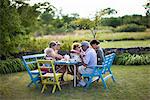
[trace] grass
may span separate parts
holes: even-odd
[[[113,33],[97,33],[96,39],[97,38],[99,40],[108,40],[123,39],[131,39],[129,38],[136,39],[141,39],[150,38],[150,30],[149,30],[145,32],[129,32]],[[75,31],[71,33],[60,34],[56,35],[49,35],[41,37],[38,38],[42,38],[52,40],[56,40],[60,41],[71,40],[71,41],[78,40],[91,40],[93,37],[91,33],[89,32],[91,31],[86,30],[83,30],[79,31]]]
[[[145,32],[130,32],[114,33],[99,33],[97,34],[97,38],[98,40],[102,40],[105,42],[101,42],[101,47],[106,48],[122,48],[139,47],[150,47],[150,39],[147,38],[150,38],[150,30],[149,30]],[[70,43],[71,46],[73,42],[73,41],[77,41],[80,42],[86,40],[91,40],[93,38],[91,34],[90,34],[88,30],[84,30],[80,31],[75,31],[71,33],[62,34],[56,35],[50,35],[37,38],[42,40],[39,41],[47,41],[47,45],[48,43],[48,42],[53,40],[56,41],[56,40],[61,42],[64,43]],[[117,40],[121,39],[119,40],[124,39],[134,39],[135,40],[125,41],[126,40],[122,41],[115,41],[107,42],[107,40]],[[147,39],[149,40],[137,40],[136,39]]]
[[[124,48],[137,47],[150,47],[150,40],[137,40],[139,41],[132,40],[134,41],[116,41],[110,42],[104,41],[106,42],[101,42],[101,44],[100,44],[102,48]]]
[[[120,33],[99,33],[97,36],[98,39],[101,40],[109,40],[122,39],[130,39],[128,38],[137,39],[141,39],[150,38],[150,32],[122,32]]]
[[[65,85],[62,86],[62,90],[61,92],[57,91],[56,93],[52,94],[51,95],[50,90],[45,91],[42,95],[40,92],[40,89],[37,89],[34,87],[29,88],[25,86],[29,83],[29,78],[27,73],[25,72],[15,73],[11,74],[3,75],[0,76],[0,100],[48,100],[84,100],[82,99],[89,100],[99,100],[97,99],[106,100],[148,100],[150,97],[150,77],[149,79],[150,71],[150,65],[144,66],[118,66],[114,65],[112,68],[113,71],[117,81],[116,83],[113,83],[111,79],[107,80],[108,89],[107,91],[103,89],[103,86],[101,82],[97,83],[95,83],[87,90],[84,89],[80,87],[72,88],[72,83]]]
[[[136,33],[109,33],[101,34],[101,37],[98,39],[103,39],[104,41],[105,42],[101,42],[101,47],[106,48],[124,48],[139,47],[150,47],[150,39],[149,40],[138,40],[122,41],[114,41],[108,42],[104,40],[106,40],[113,39],[111,40],[117,39],[121,39],[122,37],[122,39],[134,37],[134,38],[138,37],[136,38],[140,38],[142,39],[150,37],[150,34],[146,32],[138,32]],[[54,40],[55,41],[59,41],[63,43],[62,45],[66,43],[72,45],[73,41],[77,40],[79,42],[86,40],[91,40],[92,38],[93,37],[88,37],[88,35],[91,36],[90,34],[85,34],[81,33],[81,35],[77,34],[79,35],[73,34],[64,35],[62,36],[63,35],[58,35],[45,37],[39,38],[38,41],[43,41],[42,45],[44,49],[46,47],[49,42],[50,41]]]

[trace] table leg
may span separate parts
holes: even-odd
[[[76,70],[76,66],[74,64],[74,87],[76,87],[76,73],[77,75]]]

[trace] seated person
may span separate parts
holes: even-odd
[[[46,55],[46,60],[52,60],[63,59],[63,56],[56,53],[55,51],[57,47],[57,43],[55,41],[51,41],[49,44],[49,48],[48,46],[44,51],[44,52]],[[50,67],[50,65],[48,64],[46,64],[42,66]]]
[[[56,41],[56,45],[57,44],[55,52],[58,54],[59,50],[60,50],[61,44],[59,41]]]
[[[85,56],[81,56],[82,61],[83,65],[81,66],[79,66],[78,71],[80,74],[87,74],[92,73],[94,68],[92,67],[95,65],[97,65],[97,56],[96,51],[92,48],[90,48],[90,44],[86,41],[85,41],[81,43],[81,46],[84,52],[85,52]],[[79,77],[80,81],[78,85],[79,86],[85,86],[86,84],[82,78],[81,76]]]
[[[104,62],[104,54],[103,49],[99,46],[100,42],[99,41],[94,39],[95,40],[91,40],[90,44],[95,51],[96,51],[97,55],[97,65],[102,65],[102,62]]]
[[[59,49],[60,44],[59,43],[59,47],[57,43],[59,42],[52,41],[49,43],[49,47],[44,50],[44,51],[46,55],[46,59],[49,60],[67,60],[67,57],[63,56],[59,54],[58,55],[58,51],[60,48]],[[66,67],[68,66],[64,65],[57,65],[56,68],[56,72],[63,73],[63,75],[66,71]],[[44,66],[50,66],[48,64]]]
[[[74,61],[81,62],[80,53],[81,53],[80,44],[81,43],[73,43],[72,48],[72,50],[70,52],[71,60]]]
[[[55,41],[51,41],[49,44],[49,47],[44,50],[44,52],[46,55],[46,59],[48,60],[52,59],[53,60],[60,59],[58,60],[63,59],[63,56],[56,53],[57,43]]]

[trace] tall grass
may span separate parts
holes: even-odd
[[[113,40],[118,39],[116,40],[120,39],[118,40],[127,39],[136,39],[134,40],[139,39],[145,39],[150,38],[150,32],[148,31],[146,32],[128,32],[112,33],[108,33],[98,32],[96,38],[96,39],[101,40]],[[91,31],[82,31],[84,32],[80,31],[76,31],[71,33],[66,34],[68,33],[61,35],[48,35],[43,37],[39,37],[44,39],[56,40],[63,41],[68,40],[68,39],[73,41],[77,40],[81,41],[79,40],[89,40],[93,39],[93,37],[91,33],[89,32]]]

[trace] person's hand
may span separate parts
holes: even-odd
[[[69,61],[70,57],[69,55],[64,55],[64,59],[67,61]]]
[[[87,64],[83,63],[83,65],[86,69],[87,65]]]
[[[85,56],[85,52],[80,52],[81,57],[84,57]]]

